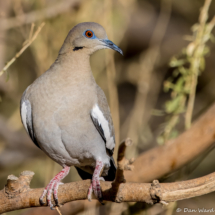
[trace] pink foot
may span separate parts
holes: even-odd
[[[100,185],[100,181],[98,180],[102,179],[100,180],[104,179],[103,180],[105,179],[101,178],[100,179],[100,175],[104,165],[102,161],[98,160],[97,162],[96,160],[96,165],[93,175],[92,179],[92,183],[88,191],[88,200],[91,201],[92,197],[92,192],[94,192],[95,196],[100,200],[98,201],[102,202],[102,194]]]
[[[43,192],[39,200],[41,205],[43,205],[46,203],[43,200],[43,199],[47,193],[47,200],[48,206],[52,209],[54,209],[51,200],[51,196],[53,192],[54,194],[54,199],[56,203],[57,206],[58,204],[58,198],[57,194],[58,190],[58,186],[62,183],[60,181],[68,175],[70,168],[71,167],[65,166],[62,170],[62,171],[57,174],[50,182],[46,187]]]

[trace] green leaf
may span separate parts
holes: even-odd
[[[178,68],[178,69],[181,75],[182,74],[184,76],[189,74],[189,70],[182,66]]]
[[[184,65],[186,61],[185,59],[178,59],[174,57],[173,57],[170,62],[169,66],[172,67],[178,67]]]
[[[183,91],[185,81],[183,76],[181,76],[177,81],[175,85],[174,90],[175,91],[178,93],[184,92]]]
[[[165,109],[167,113],[174,113],[177,109],[179,104],[179,100],[178,97],[175,97],[175,98],[171,100],[166,102],[165,105]]]
[[[174,114],[178,114],[184,112],[184,103],[185,95],[183,94],[179,94],[181,95],[177,95],[176,97],[171,100],[166,102],[165,105],[165,111],[170,114],[170,113]]]

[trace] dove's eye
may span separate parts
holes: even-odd
[[[89,30],[88,29],[85,33],[85,36],[89,38],[92,38],[93,36],[93,32]]]

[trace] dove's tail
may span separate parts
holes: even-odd
[[[110,162],[111,165],[109,171],[108,170],[108,175],[103,177],[105,180],[106,181],[113,181],[115,178],[116,171],[116,167],[113,157],[111,157]],[[78,172],[78,173],[83,180],[90,179],[92,179],[92,174],[86,172],[78,167],[75,167]]]

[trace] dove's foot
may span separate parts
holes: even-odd
[[[99,161],[96,162],[96,166],[93,174],[92,181],[91,185],[88,191],[88,200],[91,201],[92,197],[92,191],[97,198],[98,198],[101,203],[102,203],[102,194],[100,184],[100,180],[104,180],[101,176],[100,178],[101,170],[102,172],[104,166],[103,162],[99,160]]]
[[[62,185],[61,180],[63,179],[67,176],[70,170],[70,167],[66,166],[62,169],[62,171],[57,174],[50,182],[46,187],[43,192],[39,200],[41,205],[43,205],[46,203],[43,200],[44,197],[47,196],[47,200],[48,206],[52,209],[54,209],[54,207],[51,201],[51,197],[53,192],[54,199],[57,206],[59,205],[58,202],[58,195],[57,197],[58,187],[61,183]]]

